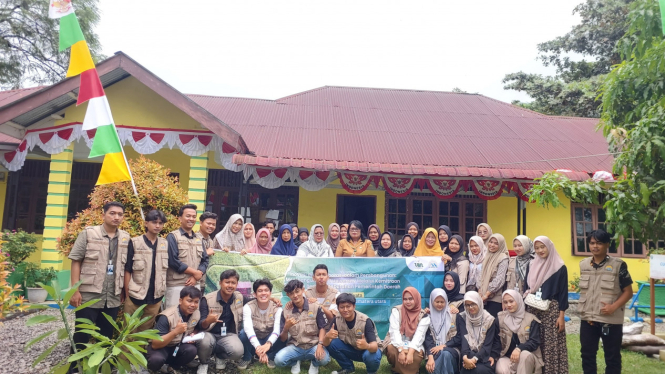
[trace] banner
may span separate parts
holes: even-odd
[[[282,303],[286,304],[290,299],[283,292],[284,285],[294,278],[304,282],[305,289],[314,285],[313,270],[316,265],[323,263],[329,268],[328,285],[335,288],[341,293],[345,292],[354,294],[357,298],[356,309],[368,315],[375,323],[382,340],[388,332],[389,319],[392,307],[401,304],[401,293],[407,287],[412,286],[421,292],[423,308],[428,306],[428,297],[433,289],[443,287],[444,267],[440,257],[372,258],[301,258],[297,257],[249,254],[244,256],[234,253],[217,252],[210,260],[206,281],[206,293],[219,289],[219,278],[222,272],[229,269],[235,269],[240,275],[238,291],[245,295],[251,295],[253,281],[262,278],[269,278],[273,285],[273,295],[282,299]]]

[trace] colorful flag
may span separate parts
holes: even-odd
[[[63,17],[74,13],[74,9],[72,3],[71,5],[71,0],[50,0],[49,11],[49,17],[55,19]]]

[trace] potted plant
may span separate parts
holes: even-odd
[[[39,264],[32,263],[28,263],[25,268],[24,273],[24,280],[25,286],[28,292],[28,299],[30,303],[35,304],[44,302],[48,294],[46,290],[38,285],[39,283],[48,284],[57,277],[57,273],[55,269],[51,267],[47,268],[41,268]]]
[[[1,247],[6,256],[7,267],[11,272],[6,281],[11,285],[22,285],[24,277],[24,269],[26,265],[24,261],[30,257],[37,249],[38,236],[33,233],[28,233],[20,229],[11,231],[7,230],[0,234]],[[24,289],[19,289],[14,291],[17,296],[22,296],[24,293]]]
[[[580,277],[577,273],[573,273],[573,278],[569,282],[569,288],[568,299],[571,300],[579,300],[580,295],[579,294],[580,289],[579,287]]]

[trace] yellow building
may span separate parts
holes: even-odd
[[[208,210],[220,215],[219,229],[231,214],[241,212],[256,225],[276,214],[280,223],[296,222],[301,227],[358,219],[365,224],[376,223],[383,229],[401,235],[407,222],[416,221],[422,228],[445,224],[468,240],[478,223],[486,222],[509,240],[519,234],[550,236],[569,269],[570,277],[579,272],[578,263],[587,253],[583,236],[592,229],[604,226],[603,208],[566,203],[566,208],[547,209],[522,201],[523,194],[533,180],[548,171],[559,170],[574,180],[586,180],[599,170],[612,170],[604,136],[594,130],[598,120],[546,116],[475,94],[340,87],[324,87],[273,100],[184,95],[121,52],[97,66],[128,159],[143,154],[170,168],[201,212]],[[102,160],[87,158],[94,133],[80,130],[87,105],[75,106],[79,82],[78,76],[47,87],[0,92],[0,162],[6,170],[0,173],[0,202],[3,230],[20,228],[43,235],[40,251],[32,259],[60,270],[63,284],[68,281],[69,260],[60,256],[55,244],[66,221],[84,208],[99,173]],[[624,239],[610,250],[627,262],[634,281],[647,279],[646,249],[639,243]]]

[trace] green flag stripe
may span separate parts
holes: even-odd
[[[665,36],[665,0],[659,0],[660,9],[661,13],[661,17],[662,31]]]
[[[73,13],[60,18],[59,43],[59,50],[62,51],[70,47],[76,43],[80,41],[85,40],[76,15]]]
[[[115,127],[112,123],[108,125],[100,126],[96,130],[91,151],[89,157],[91,158],[101,156],[106,154],[122,152],[122,148]]]

